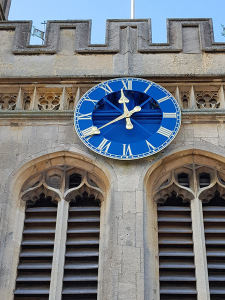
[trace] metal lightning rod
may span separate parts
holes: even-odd
[[[131,0],[131,19],[134,19],[135,17],[135,0]]]

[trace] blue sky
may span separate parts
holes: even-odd
[[[92,43],[104,43],[105,39],[106,19],[130,19],[130,8],[131,0],[12,0],[11,8],[9,16],[9,20],[33,20],[33,25],[37,28],[43,30],[41,23],[46,20],[65,20],[88,19],[92,19]],[[225,37],[221,37],[221,23],[225,25],[225,18],[224,14],[225,8],[225,0],[187,0],[162,0],[158,1],[148,0],[135,0],[135,18],[140,19],[146,19],[150,18],[152,21],[152,28],[153,42],[157,43],[166,42],[166,18],[212,18],[213,20],[215,41],[220,42],[225,42]],[[39,39],[32,39],[32,43],[40,43]]]

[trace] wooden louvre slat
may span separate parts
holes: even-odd
[[[207,204],[203,204],[203,216],[205,233],[206,253],[207,257],[208,273],[209,280],[210,298],[212,300],[225,300],[225,289],[224,285],[225,277],[225,241],[224,237],[225,231],[225,201],[217,195]],[[224,206],[220,205],[224,203]]]
[[[50,286],[52,264],[56,219],[57,207],[41,207],[41,201],[46,206],[46,200],[44,199],[38,201],[38,207],[27,208],[26,212],[24,225],[23,238],[21,246],[20,259],[18,267],[18,271],[14,296],[15,300],[25,300],[48,299]]]
[[[97,300],[98,266],[99,244],[100,218],[100,207],[93,206],[80,206],[78,207],[70,207],[69,212],[68,225],[66,249],[63,285],[62,298],[63,300],[70,299],[84,299]]]
[[[178,300],[182,299],[195,300],[197,299],[196,284],[194,258],[192,234],[191,213],[190,207],[186,203],[184,207],[181,198],[175,199],[175,195],[173,195],[173,199],[168,198],[169,201],[162,205],[158,206],[158,230],[159,252],[159,269],[160,291],[160,300]]]

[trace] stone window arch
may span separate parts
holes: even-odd
[[[21,189],[21,198],[26,204],[24,227],[14,295],[14,300],[27,299],[31,300],[40,297],[43,299],[75,299],[79,296],[97,300],[99,242],[100,224],[100,207],[105,195],[104,187],[104,183],[96,174],[78,167],[63,164],[48,168],[34,174],[26,180]]]
[[[223,235],[225,231],[225,173],[223,164],[219,164],[214,160],[196,156],[193,157],[178,159],[176,163],[171,162],[159,167],[155,174],[159,175],[154,177],[154,171],[147,181],[152,190],[149,190],[147,186],[148,204],[148,237],[152,231],[151,242],[148,242],[148,257],[147,262],[148,268],[153,266],[149,273],[150,279],[155,275],[155,280],[148,281],[155,293],[156,299],[165,300],[171,299],[176,300],[181,298],[195,300],[203,299],[205,300],[224,299],[225,295],[225,291],[221,284],[224,279],[225,266],[223,253],[225,248],[224,246]],[[180,167],[182,161],[185,163]]]

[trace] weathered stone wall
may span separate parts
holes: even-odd
[[[150,20],[111,20],[107,22],[106,45],[90,45],[90,21],[52,21],[48,23],[45,46],[29,46],[31,22],[0,22],[0,29],[0,154],[0,191],[0,265],[0,292],[4,300],[12,299],[21,240],[25,205],[20,198],[20,189],[27,178],[46,167],[62,163],[62,158],[75,165],[79,162],[84,167],[103,177],[96,168],[101,169],[106,183],[106,197],[102,205],[102,212],[98,299],[106,300],[119,299],[159,299],[157,270],[149,265],[148,258],[152,248],[157,249],[153,237],[146,228],[150,213],[147,216],[146,179],[151,169],[163,163],[170,155],[180,157],[187,152],[191,155],[213,156],[218,158],[219,164],[225,161],[225,103],[224,96],[225,44],[214,42],[212,24],[210,19],[168,20],[168,44],[152,44]],[[109,159],[94,153],[82,143],[75,132],[73,124],[73,109],[79,99],[86,90],[103,80],[123,76],[140,77],[152,80],[164,86],[175,96],[182,109],[182,125],[178,134],[171,144],[157,155],[138,160],[126,162]],[[57,99],[57,107],[49,103],[48,108],[41,102],[48,92]],[[71,107],[69,102],[71,96],[73,100]]]

